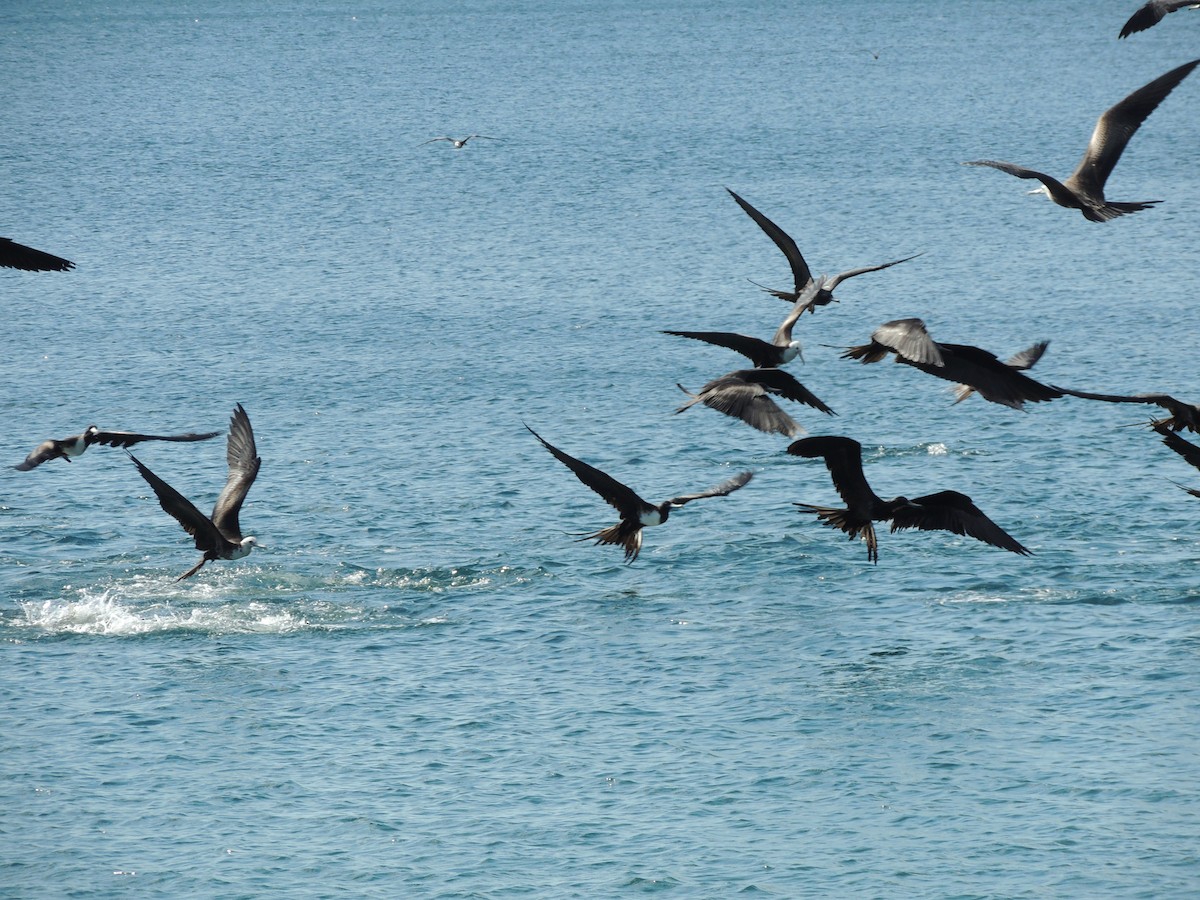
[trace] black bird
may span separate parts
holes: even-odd
[[[84,453],[88,447],[94,444],[125,448],[144,441],[192,442],[206,440],[216,437],[221,432],[193,433],[166,436],[126,432],[100,431],[96,425],[89,425],[83,433],[59,440],[51,439],[43,442],[31,452],[23,462],[11,467],[21,471],[29,471],[49,460],[61,458],[68,462]]]
[[[1128,142],[1144,121],[1165,98],[1200,62],[1195,60],[1174,69],[1135,91],[1102,114],[1097,122],[1084,155],[1072,174],[1062,182],[1044,173],[1006,162],[991,160],[968,161],[964,165],[993,167],[1022,179],[1037,179],[1043,186],[1031,193],[1045,193],[1057,205],[1078,210],[1090,221],[1101,222],[1149,208],[1162,201],[1115,202],[1106,200],[1104,192],[1105,184]]]
[[[1160,424],[1172,431],[1188,430],[1194,432],[1200,432],[1200,406],[1182,402],[1169,395],[1160,393],[1149,393],[1134,395],[1112,395],[1093,393],[1064,388],[1060,388],[1064,394],[1085,399],[1116,403],[1135,403],[1157,405],[1172,414],[1166,419],[1152,421],[1152,425],[1156,426]]]
[[[731,349],[749,358],[757,368],[774,368],[784,364],[801,355],[801,342],[792,338],[794,326],[816,292],[815,286],[810,285],[796,302],[770,342],[742,334],[722,332],[666,331],[662,333],[698,340]]]
[[[620,513],[621,521],[613,525],[582,536],[578,540],[593,540],[597,544],[617,544],[624,548],[625,562],[632,563],[640,553],[643,528],[662,524],[666,522],[672,509],[680,507],[694,500],[727,495],[747,484],[753,476],[753,472],[745,471],[706,491],[675,497],[656,506],[646,502],[631,489],[605,473],[561,451],[525,425],[546,449],[573,472],[580,481],[602,497]]]
[[[203,514],[186,498],[130,454],[139,472],[155,492],[162,508],[179,522],[183,529],[194,538],[196,548],[204,552],[201,560],[176,580],[181,581],[195,574],[207,561],[219,559],[236,560],[249,555],[256,543],[255,536],[242,536],[239,520],[239,514],[244,500],[260,469],[261,461],[257,454],[253,432],[247,414],[239,402],[232,415],[227,445],[228,474],[226,483],[215,504],[211,518]]]
[[[787,372],[779,369],[759,368],[731,372],[705,384],[697,394],[693,394],[680,384],[676,386],[691,398],[676,410],[677,415],[699,402],[726,415],[740,419],[757,430],[791,437],[804,430],[770,398],[771,394],[808,405],[832,416],[835,412]]]
[[[1049,341],[1041,341],[1010,357],[1005,364],[1010,368],[1020,371],[1026,371],[1036,364],[1044,354],[1048,346]],[[965,384],[958,384],[954,390],[956,403],[962,402],[975,392],[975,388]]]
[[[454,149],[462,149],[470,140],[478,138],[480,139],[499,140],[501,139],[479,134],[471,134],[460,139],[447,136],[441,136],[422,142],[422,145],[440,141],[449,141]]]
[[[1124,39],[1130,34],[1146,30],[1159,22],[1168,14],[1185,8],[1194,9],[1200,9],[1200,3],[1196,3],[1191,0],[1150,0],[1142,6],[1126,21],[1118,37]]]
[[[68,271],[75,267],[74,263],[64,258],[17,243],[10,238],[0,237],[0,267],[14,268],[26,271]]]
[[[896,360],[932,375],[973,388],[986,400],[1022,410],[1024,402],[1048,401],[1063,396],[1063,390],[1036,382],[1014,367],[1003,362],[990,352],[968,345],[937,343],[929,336],[923,321],[917,317],[884,322],[872,335],[870,344],[849,348],[841,357],[868,363],[878,362],[890,352],[896,353]]]
[[[911,499],[901,496],[884,502],[869,486],[862,469],[861,444],[852,439],[835,435],[800,439],[788,447],[788,454],[806,458],[824,458],[835,488],[848,507],[844,509],[796,503],[797,507],[816,514],[824,524],[840,529],[852,538],[860,537],[867,543],[869,562],[878,563],[878,551],[873,521],[891,521],[891,532],[907,529],[943,530],[966,536],[1021,555],[1032,555],[1030,551],[1005,532],[977,508],[968,496],[954,491],[943,491]]]
[[[920,254],[877,265],[852,269],[831,277],[821,275],[818,279],[814,277],[794,240],[771,220],[733,191],[725,188],[738,204],[760,227],[784,254],[788,261],[793,275],[793,290],[786,291],[762,288],[774,296],[794,303],[800,301],[808,288],[813,289],[801,311],[813,312],[817,306],[824,306],[834,301],[833,291],[846,279],[866,273],[880,270],[914,258]]]

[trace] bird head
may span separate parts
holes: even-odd
[[[804,361],[801,342],[797,340],[791,340],[786,349],[795,352],[788,358],[799,358],[802,363]]]

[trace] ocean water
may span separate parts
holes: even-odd
[[[1181,12],[1128,41],[1115,40],[1134,0],[973,2],[375,2],[10,2],[0,7],[2,234],[76,261],[70,274],[0,271],[8,350],[0,359],[3,454],[14,464],[41,440],[100,426],[165,433],[224,428],[235,402],[249,411],[264,464],[241,516],[262,547],[177,583],[199,554],[118,449],[0,477],[0,895],[7,897],[1000,897],[1194,897],[1199,890],[1200,502],[1180,489],[1200,476],[1144,427],[1154,408],[1065,398],[1015,411],[974,398],[955,406],[946,383],[905,367],[838,359],[885,320],[919,315],[937,340],[980,345],[1004,357],[1042,338],[1052,342],[1032,376],[1082,390],[1200,397],[1192,348],[1200,283],[1200,75],[1183,82],[1137,133],[1107,186],[1113,200],[1163,199],[1157,208],[1099,226],[1026,191],[1032,184],[959,162],[998,157],[1066,176],[1103,108],[1200,52],[1200,13]],[[922,252],[917,260],[845,282],[832,304],[797,325],[806,360],[789,368],[839,415],[788,406],[811,434],[844,434],[863,442],[866,474],[881,496],[959,489],[1034,553],[1025,558],[947,533],[880,533],[880,562],[791,504],[837,502],[824,466],[785,454],[786,443],[701,407],[673,416],[687,388],[743,365],[734,353],[658,333],[663,329],[730,330],[770,337],[787,308],[748,282],[788,286],[785,259],[727,195],[732,187],[794,236],[814,270],[830,273]],[[633,563],[571,535],[611,524],[615,513],[534,441],[521,423],[657,501],[754,470],[745,490],[678,510]],[[206,510],[225,482],[224,440],[138,446],[138,458]],[[458,151],[432,137],[486,134]]]

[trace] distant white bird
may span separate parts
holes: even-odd
[[[472,134],[460,139],[447,136],[441,136],[422,142],[421,145],[441,141],[449,141],[454,149],[462,149],[468,141],[476,138],[494,140],[501,140],[501,139],[478,134]]]
[[[1166,97],[1200,62],[1195,60],[1170,71],[1132,93],[1100,116],[1083,157],[1072,174],[1062,182],[1044,173],[1006,162],[993,160],[974,160],[962,164],[993,167],[1022,179],[1038,179],[1044,186],[1031,193],[1044,193],[1058,205],[1079,210],[1088,221],[1101,222],[1148,208],[1162,201],[1115,202],[1106,200],[1104,192],[1105,184],[1130,139],[1149,115]]]
[[[1167,14],[1186,8],[1191,9],[1200,9],[1200,3],[1195,3],[1190,0],[1149,0],[1132,15],[1124,25],[1119,35],[1122,40],[1131,34],[1145,30],[1160,22]]]

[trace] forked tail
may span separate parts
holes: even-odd
[[[1100,222],[1107,221],[1131,213],[1149,209],[1163,201],[1150,201],[1124,202],[1106,201],[1104,205],[1099,207],[1093,207],[1085,206],[1082,211],[1085,217],[1091,221]]]
[[[626,522],[622,521],[600,530],[580,536],[577,541],[593,540],[595,544],[610,544],[621,545],[624,549],[624,555],[626,563],[632,563],[639,555],[642,543],[642,531],[640,527],[630,528]]]
[[[877,537],[872,521],[852,518],[848,509],[826,507],[800,503],[793,503],[801,509],[816,514],[824,524],[841,530],[847,534],[851,540],[858,537],[864,540],[867,545],[869,561],[876,564],[878,560]]]

